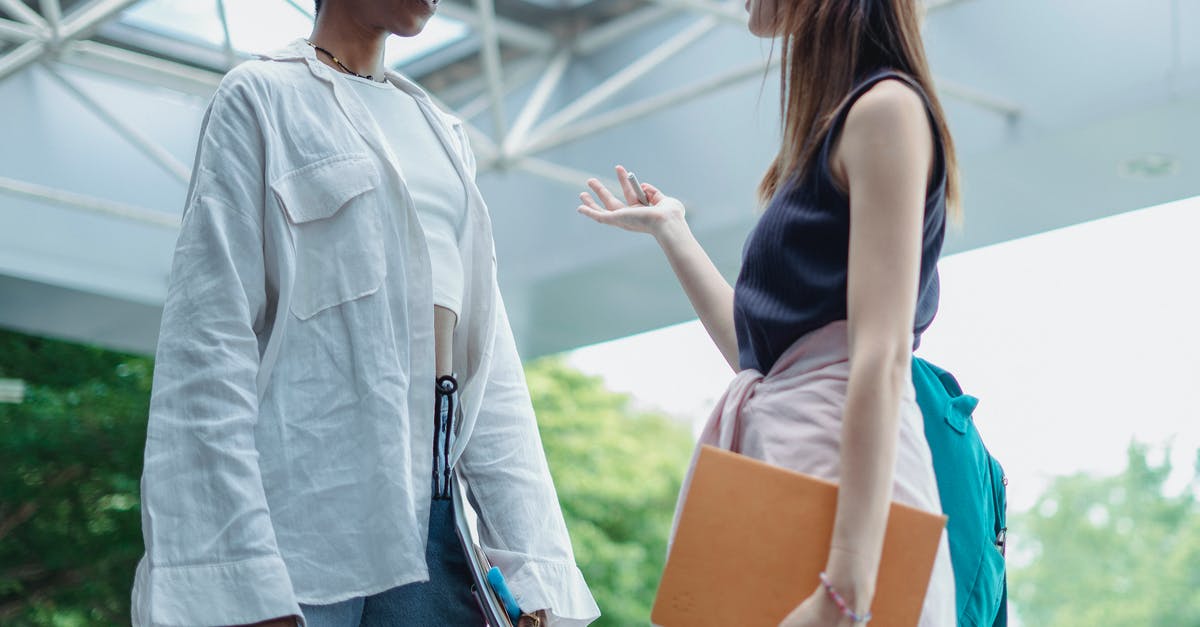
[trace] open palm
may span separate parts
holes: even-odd
[[[616,168],[617,177],[621,185],[624,200],[618,198],[597,179],[588,179],[587,184],[592,193],[584,192],[579,195],[582,203],[578,208],[579,212],[597,222],[636,232],[655,234],[662,225],[672,219],[683,217],[685,210],[681,202],[674,198],[665,195],[652,185],[643,183],[642,187],[646,194],[650,204],[646,205],[639,201],[635,190],[627,178],[627,170],[619,164]]]

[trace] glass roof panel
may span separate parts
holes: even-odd
[[[282,0],[225,0],[225,8],[231,36],[235,49],[243,52],[256,53],[265,53],[282,47],[300,37],[307,37],[312,29],[312,18]],[[214,6],[217,0],[209,0]]]
[[[309,34],[312,27],[311,18],[302,7],[305,0],[299,0],[294,4],[284,0],[224,0],[230,38],[236,51],[252,54],[271,51]],[[122,23],[176,39],[223,48],[225,37],[217,6],[217,0],[182,2],[175,0],[143,0],[123,13],[120,19]],[[387,45],[386,62],[390,67],[397,67],[462,40],[470,35],[470,29],[465,23],[436,15],[430,20],[421,34],[412,38],[391,37]]]
[[[160,34],[195,42],[202,42],[220,47],[225,39],[215,2],[179,2],[175,0],[143,0],[122,13],[120,19],[122,23],[152,31]]]

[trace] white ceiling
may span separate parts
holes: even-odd
[[[499,54],[508,88],[502,101],[489,97],[478,54],[490,47],[478,20],[466,39],[404,63],[479,128],[474,141],[482,162],[497,165],[479,178],[496,222],[502,285],[525,356],[547,353],[674,323],[693,315],[650,239],[603,229],[575,215],[577,179],[607,172],[618,160],[688,204],[694,228],[726,275],[735,276],[743,238],[754,222],[753,190],[778,141],[775,79],[752,71],[722,85],[703,85],[711,76],[762,64],[768,50],[731,17],[718,17],[716,25],[555,132],[547,124],[599,85],[614,86],[628,67],[709,15],[727,15],[725,6],[693,0],[662,0],[661,6],[697,5],[685,11],[626,1],[615,39],[596,47],[593,35],[558,30],[573,10],[596,24],[608,19],[604,0],[551,14],[556,34],[525,20],[529,14],[515,0],[499,4]],[[947,252],[961,251],[1200,193],[1200,0],[1060,0],[962,0],[931,11],[926,28],[927,46],[957,142],[965,181],[967,222],[948,239]],[[142,351],[152,350],[180,210],[198,127],[221,51],[146,33],[137,46],[118,40],[131,26],[109,21],[92,37],[102,45],[71,45],[0,80],[0,325]],[[499,141],[492,104],[503,102],[505,130],[512,129],[556,49],[574,49],[524,141]],[[694,87],[697,92],[668,107],[637,115],[611,128],[539,151],[535,143],[573,132],[635,103]],[[165,44],[154,56],[173,61],[165,66],[145,62],[147,46]],[[479,18],[463,6],[448,5],[448,12],[467,22]],[[0,16],[20,25],[10,5],[21,0],[0,0]],[[522,27],[533,31],[532,45],[521,46]],[[101,3],[65,7],[64,16]],[[291,20],[300,12],[278,0]]]

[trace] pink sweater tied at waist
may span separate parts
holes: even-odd
[[[745,455],[785,468],[835,482],[839,479],[842,420],[850,368],[847,322],[838,320],[799,338],[779,359],[766,375],[752,369],[741,370],[726,390],[699,435],[695,454],[684,478],[676,510],[675,525],[684,503],[700,447],[705,444]],[[907,384],[900,400],[897,455],[892,499],[927,511],[942,512],[933,467],[912,383]],[[955,624],[955,592],[947,542],[943,536],[920,623],[921,627],[948,627]]]

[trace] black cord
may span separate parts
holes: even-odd
[[[331,58],[335,64],[345,72],[360,78],[373,81],[375,80],[373,75],[365,75],[359,74],[350,69],[341,62],[337,57],[327,50],[319,46],[308,40],[305,42],[316,50],[325,54]]]

